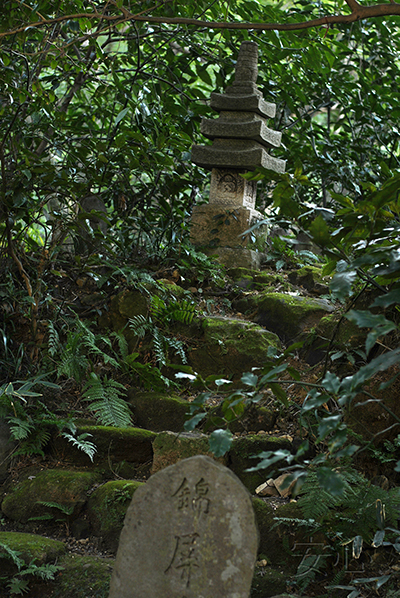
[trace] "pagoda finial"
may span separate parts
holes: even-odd
[[[246,41],[241,44],[235,69],[235,83],[241,83],[246,82],[256,83],[258,74],[258,45],[254,42]]]

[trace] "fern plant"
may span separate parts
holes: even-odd
[[[77,382],[81,382],[87,374],[91,365],[90,357],[100,358],[104,363],[116,368],[120,368],[120,364],[113,354],[112,345],[110,338],[104,335],[95,335],[85,323],[76,318],[73,330],[68,331],[65,347],[62,347],[57,336],[53,331],[55,326],[51,325],[49,331],[49,354],[54,355],[60,351],[61,357],[57,372],[58,376],[64,376],[75,379]],[[103,350],[102,346],[109,351]]]
[[[83,395],[84,399],[91,402],[90,407],[101,424],[106,426],[127,427],[132,424],[131,416],[128,405],[123,397],[125,393],[125,387],[121,384],[105,376],[103,380],[92,372],[85,386]]]
[[[54,580],[55,576],[63,567],[49,563],[41,565],[37,565],[34,559],[28,563],[23,560],[20,552],[14,550],[5,543],[0,542],[0,558],[5,558],[11,561],[18,568],[18,573],[11,577],[7,576],[0,576],[0,587],[7,585],[10,595],[19,595],[29,591],[29,580],[23,578],[28,577],[35,577],[47,581]]]
[[[158,367],[162,367],[168,365],[168,354],[170,349],[179,357],[184,365],[187,361],[183,342],[176,338],[165,333],[171,323],[178,322],[188,325],[192,322],[196,308],[194,303],[187,300],[176,301],[168,303],[163,299],[156,295],[151,298],[150,314],[147,318],[142,315],[135,316],[129,320],[129,327],[137,337],[142,338],[148,334],[152,336],[154,353]]]

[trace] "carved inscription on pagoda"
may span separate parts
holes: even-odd
[[[239,172],[225,169],[213,169],[211,175],[209,202],[211,204],[218,204],[222,206],[233,207],[238,207],[243,206],[254,210],[256,198],[256,183],[253,181],[248,181],[243,178]]]
[[[253,510],[249,494],[242,484],[229,470],[207,457],[197,456],[182,461],[155,474],[135,493],[127,514],[121,537],[110,590],[110,598],[154,598],[160,596],[164,598],[213,598],[220,596],[226,598],[248,598],[257,550],[257,535]]]

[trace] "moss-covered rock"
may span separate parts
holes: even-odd
[[[90,556],[86,556],[70,554],[65,556],[60,559],[59,563],[63,568],[52,588],[52,598],[108,598],[110,581],[114,560]]]
[[[262,483],[266,481],[269,471],[275,468],[259,470],[254,472],[245,471],[257,465],[257,460],[253,457],[264,451],[287,450],[291,450],[292,446],[291,442],[287,439],[265,435],[249,435],[240,437],[234,439],[233,443],[228,455],[230,469],[235,473],[246,487],[252,492]]]
[[[11,558],[9,552],[3,547],[5,546],[17,554],[18,558],[23,560],[28,565],[33,559],[37,565],[53,562],[66,552],[65,543],[34,534],[15,532],[0,532],[0,575],[11,575],[17,572],[17,567]]]
[[[117,552],[119,538],[123,525],[126,512],[135,491],[143,483],[135,481],[118,480],[116,481],[110,481],[97,488],[92,494],[88,502],[87,512],[94,534],[100,537],[102,545],[108,549]]]
[[[188,355],[188,361],[195,371],[205,377],[216,374],[239,381],[243,373],[257,366],[262,367],[265,363],[269,346],[280,347],[280,342],[277,336],[254,323],[243,320],[216,316],[214,317],[206,317],[203,321],[203,340]]]
[[[252,501],[259,533],[259,553],[262,557],[267,559],[268,564],[274,565],[285,566],[285,570],[289,573],[294,573],[297,569],[301,557],[298,552],[293,551],[297,542],[303,542],[308,540],[301,528],[296,528],[294,524],[290,526],[283,524],[276,525],[276,518],[302,519],[302,515],[297,503],[293,502],[286,503],[281,505],[277,508],[270,500],[253,497]]]
[[[137,392],[134,388],[128,392],[128,400],[133,410],[135,423],[139,427],[158,432],[168,430],[177,432],[182,430],[185,421],[188,408],[187,401],[178,397],[169,396],[162,393],[146,392]]]
[[[268,598],[273,597],[278,598],[277,594],[280,594],[285,591],[287,587],[288,577],[286,570],[280,570],[267,566],[265,567],[257,567],[255,570],[250,593],[250,598]]]
[[[288,273],[288,278],[291,283],[301,286],[310,291],[314,289],[316,285],[323,285],[328,293],[330,288],[326,285],[329,281],[330,277],[324,277],[322,274],[322,267],[308,265],[301,268],[292,271]]]
[[[210,451],[209,447],[208,436],[197,432],[186,432],[179,434],[167,431],[158,434],[153,444],[154,456],[152,470],[152,474],[183,459],[198,455],[206,455],[213,458],[213,454]],[[218,459],[219,462],[224,463],[224,459]]]
[[[127,326],[129,319],[139,315],[147,317],[149,310],[149,298],[147,294],[138,290],[127,290],[112,297],[108,311],[103,313],[99,319],[99,325],[105,328],[109,328],[117,332],[124,329],[125,338],[127,339],[130,350],[133,351],[137,343],[138,338]]]
[[[240,432],[253,433],[261,431],[271,431],[275,424],[277,418],[278,412],[277,410],[255,404],[251,404],[245,408],[244,414],[240,418],[239,420],[235,421],[230,424],[230,430],[233,432]]]
[[[88,438],[96,445],[97,451],[94,456],[93,462],[95,467],[115,470],[120,467],[122,463],[128,463],[132,465],[131,469],[132,473],[137,470],[144,474],[150,466],[153,455],[152,442],[156,436],[154,432],[138,428],[118,428],[109,426],[81,425],[78,428],[78,434],[86,433],[92,435]],[[64,438],[57,437],[52,444],[52,450],[54,455],[65,462],[69,462],[78,465],[89,465],[90,461],[87,455],[75,447]]]
[[[234,308],[244,313],[253,312],[252,320],[258,324],[275,333],[282,339],[286,341],[292,340],[297,337],[302,333],[306,333],[317,324],[323,316],[334,311],[334,306],[326,300],[265,291],[259,294],[251,294],[234,302]]]
[[[87,492],[101,479],[98,474],[91,472],[84,472],[54,469],[55,470],[44,470],[17,484],[15,488],[4,498],[1,508],[6,516],[19,522],[26,523],[30,518],[47,516],[53,520],[60,519],[70,521],[77,517],[87,500]],[[41,503],[55,503],[55,507],[47,505]]]

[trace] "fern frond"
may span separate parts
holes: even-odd
[[[147,333],[153,330],[154,326],[152,322],[148,320],[145,316],[139,314],[129,319],[129,323],[128,325],[134,334],[140,338],[144,337]]]
[[[19,570],[25,564],[23,560],[18,556],[22,553],[15,551],[6,544],[2,542],[0,542],[0,557],[5,558],[3,557],[8,558],[13,561],[13,562],[18,568]]]
[[[33,561],[19,575],[33,575],[42,579],[46,581],[54,580],[56,574],[61,570],[63,570],[63,566],[56,565],[49,563],[41,565],[36,565]]]
[[[196,311],[196,306],[194,302],[186,300],[182,300],[177,305],[176,303],[172,305],[172,308],[169,313],[171,319],[184,324],[189,325],[192,321]]]
[[[121,384],[111,379],[109,381],[106,376],[103,382],[96,374],[92,374],[86,385],[83,395],[84,399],[92,401],[91,408],[102,425],[120,427],[127,427],[131,425],[131,415],[128,405],[121,395],[125,394],[125,387]]]
[[[10,426],[11,436],[16,440],[23,440],[27,438],[32,431],[34,425],[30,422],[16,417],[8,417],[7,421]]]
[[[71,505],[67,506],[57,502],[49,501],[36,501],[36,503],[47,507],[50,508],[56,509],[67,515],[71,515],[74,511],[75,505]]]
[[[153,295],[151,299],[151,306],[150,310],[155,322],[161,326],[165,325],[168,318],[168,308],[164,300],[157,295]]]
[[[123,361],[128,357],[129,353],[129,348],[128,343],[124,335],[123,334],[122,330],[121,330],[117,332],[113,332],[111,336],[117,339],[120,354]]]
[[[186,354],[185,353],[184,346],[183,342],[175,338],[168,337],[164,337],[166,342],[168,346],[172,348],[175,352],[181,359],[183,364],[186,364],[187,362]]]
[[[58,332],[57,332],[52,321],[48,321],[48,331],[49,335],[48,344],[48,352],[51,357],[55,357],[54,356],[59,350],[61,346],[61,345]]]
[[[89,369],[89,360],[84,356],[80,354],[79,350],[70,345],[64,352],[61,359],[61,362],[58,367],[57,372],[58,377],[63,376],[74,379],[79,382],[82,380],[84,373]]]
[[[61,434],[65,438],[80,450],[87,454],[92,462],[94,455],[97,451],[95,444],[85,439],[88,437],[91,437],[92,435],[88,433],[84,433],[76,437],[65,432]]]
[[[164,347],[166,343],[166,339],[158,328],[154,328],[153,335],[153,346],[157,362],[162,366],[166,366],[166,355]]]

